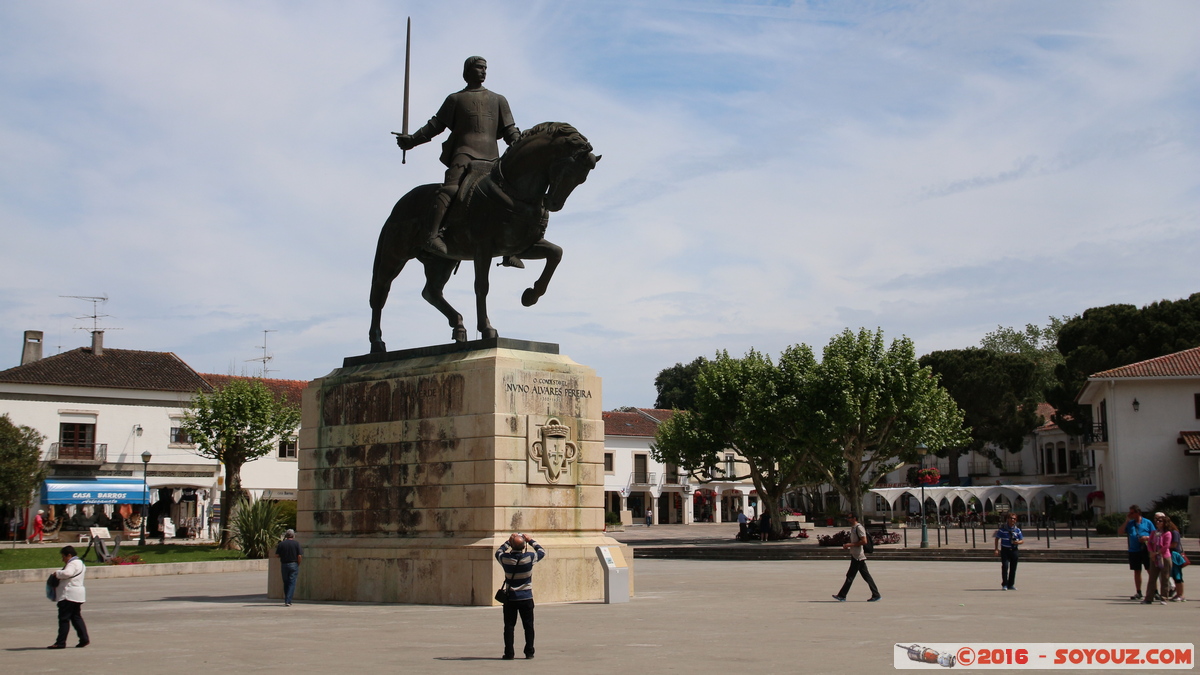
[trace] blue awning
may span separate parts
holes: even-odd
[[[73,477],[61,479],[51,478],[44,482],[42,492],[42,503],[47,504],[140,504],[145,502],[144,486],[141,481],[117,478],[80,478]]]

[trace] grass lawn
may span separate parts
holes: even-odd
[[[220,550],[214,545],[189,545],[168,544],[164,545],[148,545],[143,547],[122,545],[119,553],[123,557],[137,554],[145,564],[157,563],[190,562],[245,559],[243,552],[235,550]],[[38,568],[60,568],[63,564],[57,548],[13,549],[0,547],[0,570],[8,570]],[[87,566],[97,565],[93,551],[84,562]],[[83,546],[76,545],[77,550],[81,552],[85,550]]]

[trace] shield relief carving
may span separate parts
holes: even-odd
[[[527,430],[528,457],[527,464],[527,485],[538,485],[575,486],[578,482],[578,461],[580,453],[578,444],[572,440],[572,429],[557,418],[531,415],[528,419]]]

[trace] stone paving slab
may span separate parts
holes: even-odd
[[[13,673],[120,672],[160,674],[179,671],[332,673],[337,672],[469,673],[524,672],[568,672],[574,675],[626,672],[673,673],[878,673],[891,671],[893,644],[941,642],[1196,642],[1200,602],[1145,606],[1130,602],[1131,572],[1115,565],[1021,563],[1015,592],[999,591],[999,564],[871,561],[871,570],[885,598],[879,603],[867,603],[868,589],[858,581],[845,604],[830,599],[844,578],[846,561],[733,561],[637,560],[638,596],[628,604],[544,604],[537,607],[538,655],[531,665],[501,662],[501,608],[329,603],[300,603],[288,608],[265,598],[265,572],[90,580],[84,612],[94,643],[86,649],[45,650],[55,631],[55,607],[35,584],[0,585],[0,670]]]

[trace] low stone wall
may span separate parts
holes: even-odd
[[[238,560],[124,565],[88,566],[85,576],[86,581],[98,579],[197,574],[267,571],[269,561],[263,560]],[[48,576],[58,568],[31,569],[0,571],[0,583],[26,583],[37,582],[44,583]]]

